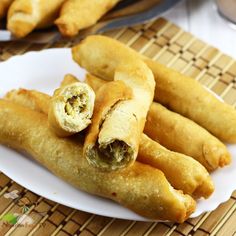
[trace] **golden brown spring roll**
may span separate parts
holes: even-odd
[[[214,187],[208,173],[204,167],[199,163],[188,156],[178,153],[172,152],[166,149],[162,146],[156,142],[152,140],[143,134],[141,137],[141,142],[139,148],[139,153],[137,159],[139,161],[157,168],[163,172],[170,183],[175,189],[182,190],[184,193],[189,194],[197,198],[203,197],[208,198],[214,190]],[[35,110],[41,112],[42,109],[39,107],[31,105],[27,100],[27,90],[25,90],[26,99],[23,99],[22,93],[17,100],[17,94],[15,94],[13,102],[18,103],[18,104]],[[94,89],[93,85],[98,85],[100,84],[93,81],[100,81],[96,77],[89,75],[87,78],[87,83],[90,78],[94,78],[91,83],[95,93],[99,88]],[[62,84],[66,84],[77,81],[75,77],[65,77]],[[44,101],[45,107],[49,107],[50,100],[46,94]],[[37,102],[36,92],[34,97],[32,97],[31,101],[34,105],[34,98]],[[41,93],[39,93],[39,97],[43,97]],[[114,93],[110,93],[113,98]],[[102,79],[101,82],[106,83]]]
[[[162,146],[149,138],[144,134],[141,137],[141,140],[137,160],[146,164],[149,164],[161,170],[165,175],[174,188],[183,190],[184,193],[187,193],[197,198],[204,197],[206,198],[210,196],[214,190],[214,187],[208,172],[206,170],[201,164],[189,156],[184,155],[180,153],[172,152],[166,149]],[[86,77],[86,81],[94,90],[97,95],[97,99],[100,98],[105,98],[99,93],[101,88],[104,88],[104,84],[108,83],[94,76],[87,74]],[[148,114],[148,122],[150,122],[150,130],[156,128],[156,123],[155,117],[157,116],[156,110],[154,113],[152,107],[156,104],[153,103],[150,110]],[[193,143],[185,143],[190,145],[189,149],[196,144],[198,144],[199,140],[193,137]],[[198,129],[196,128],[192,133],[191,124],[188,130],[192,135],[197,134]],[[166,125],[163,121],[161,125],[163,125],[162,130],[169,130],[169,126],[167,128],[168,120]],[[112,91],[110,97],[112,96],[115,97],[115,92]],[[183,133],[187,138],[189,134],[187,133]],[[181,129],[177,129],[177,130],[181,135]],[[171,113],[168,119],[172,119]],[[157,115],[161,116],[162,116],[162,112]],[[196,147],[196,153],[199,152]],[[175,140],[173,139],[170,141],[175,142]],[[154,121],[153,125],[150,121]],[[179,128],[183,128],[184,124]],[[175,133],[175,129],[171,132]],[[179,137],[176,135],[176,140]],[[201,135],[203,133],[205,132],[200,132]],[[206,138],[209,138],[210,134]],[[173,126],[174,118],[172,123]],[[145,124],[146,129],[147,124]],[[158,128],[157,131],[152,132],[158,132]],[[184,144],[184,139],[182,139]],[[205,143],[207,140],[205,138]],[[228,153],[226,149],[224,150]]]
[[[231,143],[236,143],[236,110],[231,106],[219,100],[212,94],[208,91],[198,82],[191,78],[177,72],[157,62],[145,58],[144,60],[153,72],[156,80],[155,101],[159,102],[170,109],[191,119],[206,129],[214,135],[223,141]]]
[[[8,9],[10,5],[13,1],[14,0],[0,0],[0,19],[4,18],[7,14]]]
[[[172,152],[168,150],[159,144],[143,134],[141,139],[138,156],[137,160],[143,163],[148,164],[157,168],[163,172],[168,180],[175,189],[181,189],[184,193],[188,193],[196,198],[202,197],[207,198],[212,194],[214,190],[214,186],[209,174],[203,166],[198,162],[192,158],[188,156],[176,152]]]
[[[7,101],[0,100],[0,115],[1,119],[0,126],[0,143],[7,145],[18,150],[22,150],[26,152],[56,175],[71,184],[86,192],[105,197],[113,200],[141,215],[153,219],[168,220],[176,222],[184,222],[195,209],[195,202],[191,197],[173,189],[166,179],[162,172],[147,165],[136,162],[131,166],[125,169],[114,172],[103,172],[91,166],[82,156],[82,144],[72,139],[59,138],[47,128],[47,116],[24,107]]]
[[[170,111],[160,104],[154,102],[151,106],[149,112],[145,126],[144,132],[150,137],[164,146],[171,150],[186,154],[187,155],[192,157],[198,161],[203,165],[210,171],[212,171],[220,167],[230,164],[231,160],[230,154],[227,150],[225,145],[212,135],[206,130],[192,121],[174,112]]]
[[[218,168],[229,164],[231,160],[230,154],[227,150],[226,146],[220,141],[206,130],[191,120],[180,115],[167,109],[160,104],[153,102],[148,113],[147,120],[145,124],[144,132],[150,137],[167,148],[173,151],[179,152],[192,157],[201,163],[207,170],[212,171]],[[106,81],[102,80],[97,77],[87,73],[86,78],[86,82],[94,89],[95,93]]]
[[[45,28],[52,25],[54,21],[57,17],[59,13],[60,8],[62,4],[65,0],[52,0],[48,1],[42,0],[15,0],[11,5],[8,12],[7,21],[7,28],[15,37],[21,38],[25,36],[31,32],[35,29],[41,28]]]
[[[70,37],[77,35],[80,30],[88,27],[93,25],[94,24],[107,12],[120,1],[118,0],[92,0],[94,1],[88,0],[67,0],[63,5],[61,10],[60,12],[60,16],[55,22],[55,23],[58,27],[62,35]]]
[[[106,73],[109,69],[111,76],[106,80],[123,81],[126,86],[131,88],[132,92],[132,98],[118,103],[109,113],[102,123],[102,128],[99,134],[99,149],[95,153],[93,149],[86,149],[85,154],[88,159],[94,158],[94,164],[99,158],[99,152],[101,152],[103,157],[109,155],[106,159],[110,162],[112,170],[123,167],[124,162],[131,164],[136,159],[141,135],[143,131],[147,113],[153,98],[154,89],[155,85],[153,76],[149,68],[141,60],[137,59],[135,54],[129,48],[115,40],[104,36],[100,36],[89,36],[77,46],[73,47],[72,51],[74,60],[90,72],[99,75],[100,74],[106,76]],[[107,103],[106,99],[109,99],[109,89],[100,97],[104,97],[104,103]],[[127,156],[129,156],[132,161],[126,162]],[[113,163],[114,158],[117,160]],[[110,168],[108,164],[106,168]]]
[[[81,131],[85,129],[91,122],[91,118],[93,114],[94,104],[95,100],[95,96],[94,92],[89,85],[81,82],[74,82],[67,85],[61,87],[56,90],[50,101],[49,108],[48,116],[49,126],[59,137],[64,137],[72,135]]]

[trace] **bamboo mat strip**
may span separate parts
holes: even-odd
[[[0,224],[0,236],[7,235],[18,235],[22,236],[27,235],[56,235],[61,236],[76,235],[89,236],[98,235],[102,236],[131,235],[169,235],[173,236],[178,235],[182,236],[189,235],[200,236],[207,235],[236,235],[236,190],[228,201],[220,205],[215,211],[203,214],[197,218],[191,219],[182,224],[165,223],[140,222],[124,220],[99,216],[76,210],[66,207],[41,197],[31,192],[17,184],[2,173],[0,173],[0,217],[9,212],[22,212],[22,205],[27,203],[29,208],[26,214],[34,219],[34,224],[30,227],[21,227],[17,225],[13,227]],[[194,78],[217,93],[228,103],[236,107],[236,61],[181,29],[172,23],[161,18],[153,22],[129,28],[124,28],[120,30],[115,30],[105,33],[105,35],[115,38],[147,56],[181,72]],[[52,47],[69,47],[76,43],[76,40],[68,42],[58,42],[53,44],[41,45],[35,45],[23,43],[0,43],[0,61],[6,60],[12,56],[22,54],[28,51],[35,50],[40,50]],[[18,191],[17,193],[20,197],[16,200],[4,198],[4,194],[8,193],[15,190]]]

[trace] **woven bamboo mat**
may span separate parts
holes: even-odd
[[[0,235],[15,235],[19,236],[30,235],[37,235],[41,236],[54,235],[62,236],[73,235],[89,236],[98,235],[106,236],[127,235],[169,235],[173,236],[182,235],[193,235],[197,236],[214,235],[236,235],[236,190],[229,200],[218,207],[215,211],[204,214],[196,218],[189,220],[183,224],[139,222],[115,219],[106,217],[99,216],[72,209],[43,198],[33,193],[17,184],[2,173],[0,173],[0,218],[6,215],[11,216],[11,213],[22,213],[23,210],[34,220],[32,224],[22,227],[20,225],[0,224]],[[113,31],[105,34],[111,37],[115,38],[144,54],[166,65],[194,78],[211,89],[222,97],[229,104],[236,106],[236,61],[181,29],[175,25],[163,19],[158,20],[145,25]],[[23,53],[30,50],[40,50],[44,48],[55,47],[67,47],[73,45],[75,42],[62,42],[38,46],[24,43],[13,43],[0,43],[0,61],[3,61],[14,55]],[[14,196],[14,190],[18,190],[17,195],[19,196]],[[8,195],[13,192],[13,196]]]

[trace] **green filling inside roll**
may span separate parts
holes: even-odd
[[[130,161],[131,160],[133,155],[133,151],[131,147],[124,142],[119,140],[116,140],[111,143],[105,146],[100,146],[99,148],[98,142],[91,150],[90,148],[86,156],[90,162],[95,166],[101,168],[111,170],[119,169],[126,166]]]
[[[73,96],[67,100],[65,107],[65,111],[67,115],[70,115],[75,116],[79,114],[85,110],[87,104],[87,100],[85,95],[84,94],[80,94],[80,95]]]

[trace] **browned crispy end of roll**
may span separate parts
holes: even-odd
[[[71,184],[89,193],[109,198],[123,205],[141,215],[148,218],[158,220],[168,220],[181,223],[187,219],[195,209],[196,205],[195,201],[188,195],[184,195],[179,191],[174,190],[168,182],[162,172],[149,166],[136,162],[130,167],[114,172],[102,172],[88,164],[86,160],[82,157],[82,144],[77,140],[65,138],[59,138],[52,132],[48,129],[46,116],[40,113],[10,102],[0,100],[0,115],[1,119],[0,126],[0,143],[26,152],[56,175]]]
[[[231,160],[231,156],[226,147],[222,142],[203,128],[191,120],[169,110],[160,104],[158,103],[152,103],[149,112],[145,126],[144,132],[151,138],[167,148],[173,151],[179,152],[192,157],[198,161],[210,171],[212,171],[220,167],[230,164]]]
[[[214,186],[209,174],[205,168],[198,162],[192,158],[188,156],[184,155],[180,153],[170,151],[165,148],[158,143],[152,140],[143,133],[141,140],[139,150],[138,158],[137,160],[143,163],[148,164],[162,170],[168,180],[175,189],[181,189],[185,193],[198,198],[202,197],[207,198],[212,194],[214,190]]]

